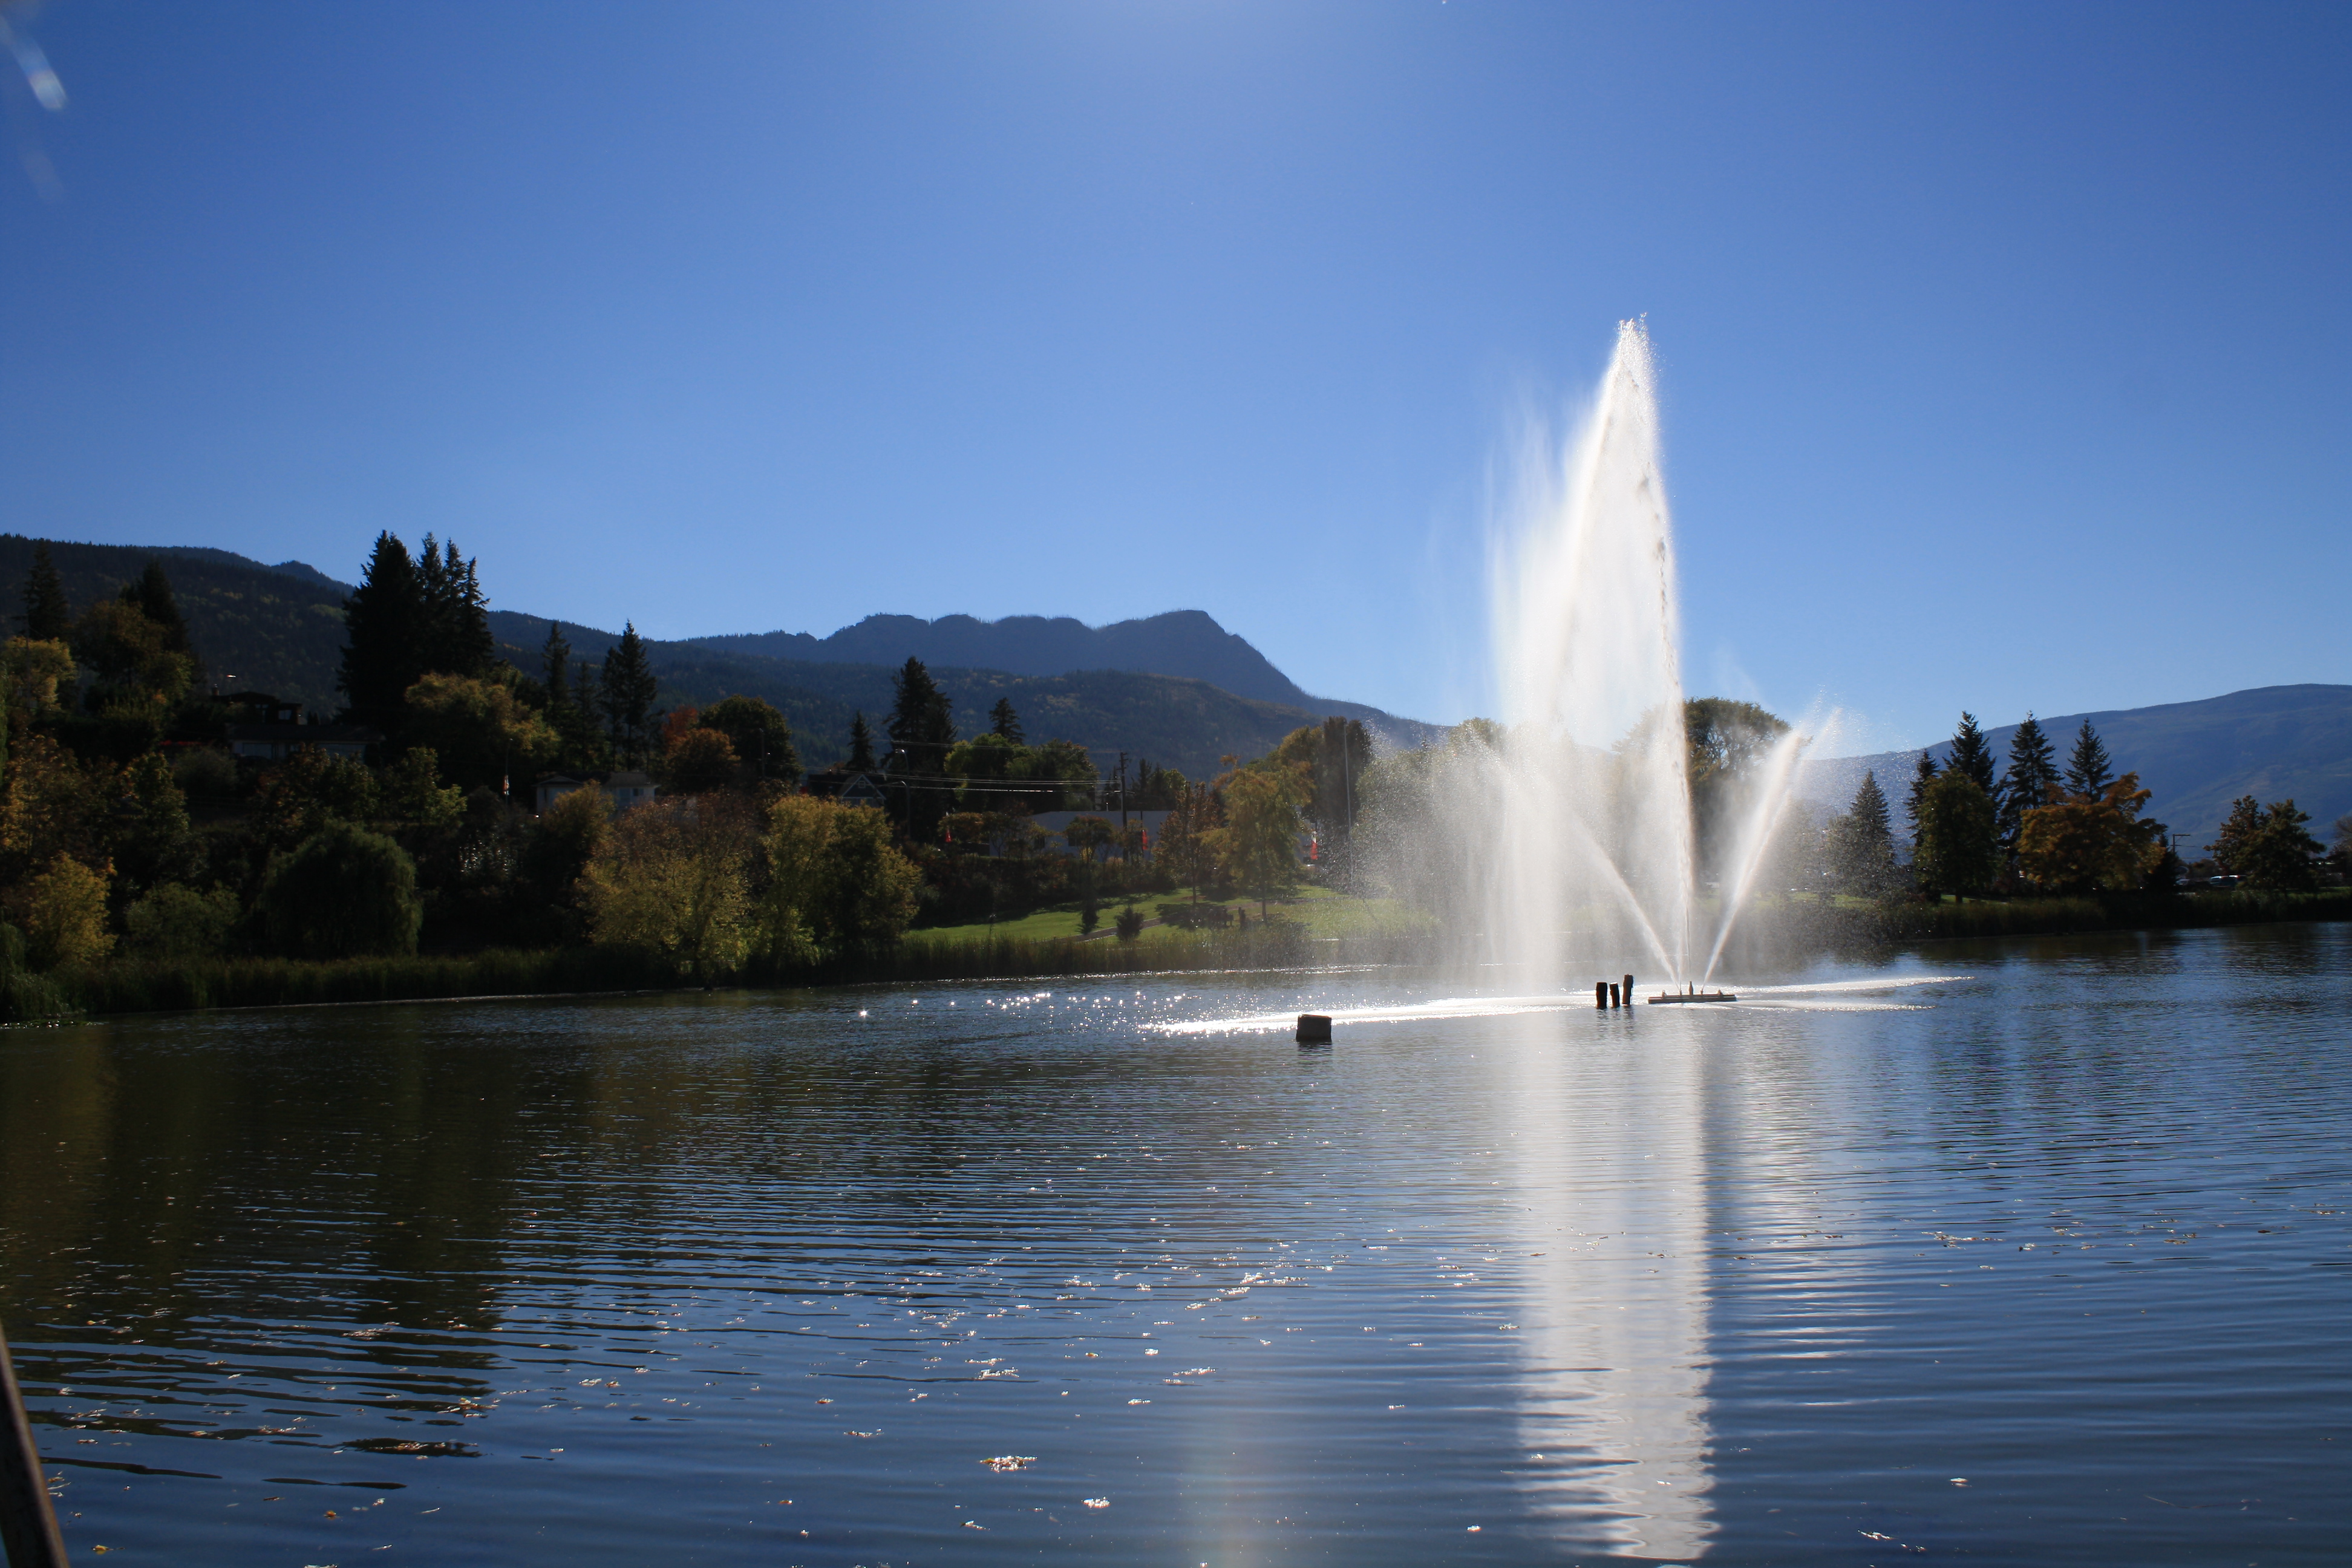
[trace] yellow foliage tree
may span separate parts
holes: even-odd
[[[742,961],[750,900],[746,879],[752,839],[742,812],[722,797],[658,801],[633,808],[615,822],[606,841],[588,862],[581,879],[594,939],[601,943],[644,948],[675,957],[685,970],[708,984]]]
[[[75,660],[69,646],[60,640],[21,637],[11,637],[0,648],[0,708],[6,715],[31,718],[58,707],[59,685],[74,676]]]
[[[1262,917],[1269,900],[1293,890],[1299,879],[1298,840],[1301,830],[1301,810],[1312,790],[1307,768],[1296,765],[1245,769],[1228,777],[1223,791],[1226,825],[1210,835],[1228,876],[1260,901]]]
[[[27,940],[28,954],[36,970],[103,961],[113,950],[114,939],[107,928],[106,897],[111,868],[99,870],[62,855],[26,884],[11,902]]]
[[[757,922],[759,949],[778,965],[807,962],[823,951],[887,943],[901,935],[915,913],[921,872],[891,844],[888,823],[881,812],[811,796],[787,795],[769,806],[761,843],[765,874]]]
[[[511,778],[527,781],[556,757],[561,742],[542,716],[525,706],[505,684],[438,672],[421,677],[407,691],[405,737],[412,742],[432,746],[444,774],[460,788],[479,784],[498,787]]]
[[[2139,787],[2137,773],[2126,773],[2095,795],[2057,794],[2052,804],[2024,812],[2017,847],[2021,874],[2042,890],[2051,892],[2119,891],[2136,889],[2164,855],[2163,825],[2138,816],[2151,793]]]

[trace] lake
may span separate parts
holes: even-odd
[[[76,1560],[188,1564],[770,1564],[1668,1563],[1885,1564],[1962,1554],[2045,1563],[2336,1563],[2352,1508],[2352,929],[2311,925],[1946,945],[1876,965],[1738,978],[1739,1005],[1617,1010],[1395,970],[271,1010],[0,1031],[0,1301]],[[1332,1047],[1300,1048],[1282,1021],[1307,1007],[1339,1014]]]

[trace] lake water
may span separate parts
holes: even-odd
[[[1664,1562],[1869,1565],[1969,1554],[2032,1563],[2340,1563],[2352,1502],[2352,930],[2309,926],[1947,946],[1879,968],[1752,977],[1738,1007],[1613,1011],[1472,997],[1474,986],[1386,972],[360,1007],[144,1018],[0,1036],[0,1300],[77,1560],[178,1564],[1195,1564]],[[1249,1022],[1313,1006],[1343,1015],[1328,1050]]]

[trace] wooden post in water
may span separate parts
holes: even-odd
[[[1634,976],[1629,973],[1622,976],[1622,991],[1624,1005],[1630,1007],[1635,1005]]]
[[[1606,1010],[1609,1005],[1608,996],[1608,983],[1604,981],[1595,982],[1595,1005],[1597,1010]]]
[[[1622,1006],[1622,1000],[1618,985],[1613,983],[1604,983],[1607,986],[1609,996],[1609,1004],[1612,1008]]]
[[[1295,1038],[1298,1044],[1329,1044],[1331,1040],[1331,1019],[1328,1016],[1311,1014],[1300,1014],[1297,1018]]]
[[[0,1335],[0,1539],[10,1568],[66,1568],[68,1558],[43,1478],[41,1465],[4,1337]]]

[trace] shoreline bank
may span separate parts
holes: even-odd
[[[793,988],[832,985],[1365,965],[1419,966],[1443,961],[1423,939],[1399,936],[1314,937],[1299,927],[1275,921],[1240,931],[1205,931],[1146,942],[1000,939],[981,942],[929,940],[915,931],[888,951],[787,969],[754,963],[703,980],[659,954],[623,949],[492,950],[476,953],[315,962],[258,957],[228,957],[180,963],[127,960],[48,975],[66,1011],[10,1020],[19,1024],[58,1023],[128,1014],[442,1001],[580,997],[724,988]],[[2352,920],[2352,889],[2313,893],[2246,893],[1873,904],[1780,900],[1751,910],[1742,920],[1748,940],[1790,952],[1886,951],[1934,941]]]

